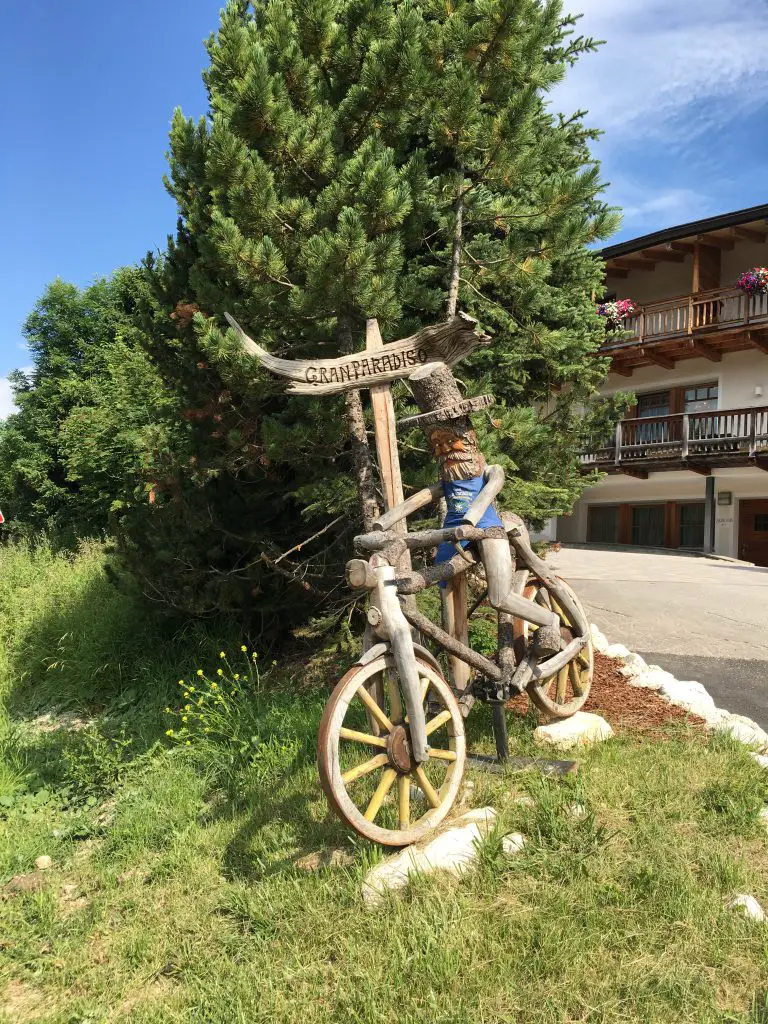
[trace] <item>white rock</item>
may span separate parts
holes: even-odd
[[[756,761],[759,766],[763,768],[768,769],[768,756],[751,751],[750,756]]]
[[[708,700],[715,704],[702,684],[696,681],[683,681],[673,678],[662,685],[661,691],[673,701],[682,700]]]
[[[755,749],[760,753],[768,753],[768,734],[756,723],[747,717],[734,714],[726,714],[726,716],[714,726],[716,730],[728,733],[736,740]]]
[[[590,626],[591,638],[594,650],[600,653],[605,653],[605,652],[609,646],[608,640],[598,627],[593,622]]]
[[[727,909],[740,909],[749,918],[757,922],[761,922],[765,921],[765,913],[759,902],[751,895],[741,894],[734,897],[727,905]]]
[[[628,679],[629,685],[656,691],[660,690],[665,684],[675,680],[673,675],[665,670],[655,667],[649,667],[643,672]]]
[[[520,833],[511,833],[504,836],[502,840],[502,850],[505,855],[512,856],[522,851],[526,841],[525,837]]]
[[[630,652],[624,659],[624,664],[618,669],[621,674],[631,678],[632,677],[638,676],[647,671],[648,667],[644,659],[638,654],[634,652]]]
[[[47,855],[42,855],[37,857],[35,861],[35,867],[39,870],[47,870],[51,868],[53,863],[52,858]]]
[[[584,746],[607,739],[614,735],[610,726],[601,716],[585,712],[578,712],[569,718],[540,726],[534,730],[533,737],[535,742],[542,744],[549,744],[562,749],[570,749],[577,746]]]
[[[452,825],[477,823],[484,827],[487,832],[492,826],[497,815],[493,807],[487,806],[482,808],[476,808],[468,810],[452,822]]]
[[[529,794],[522,794],[512,791],[510,794],[511,803],[517,806],[530,808],[535,807],[535,801]]]
[[[395,891],[406,887],[412,873],[431,873],[441,870],[454,875],[459,875],[470,868],[478,855],[478,843],[493,825],[496,815],[494,808],[488,807],[470,810],[456,819],[452,826],[424,844],[411,846],[384,860],[369,871],[364,879],[362,892],[365,903],[372,906],[380,903],[387,891]]]
[[[621,659],[625,659],[631,653],[627,647],[621,644],[610,644],[603,653],[610,658]]]
[[[577,819],[583,818],[586,814],[586,809],[583,804],[577,802],[569,805],[566,810],[570,817]]]

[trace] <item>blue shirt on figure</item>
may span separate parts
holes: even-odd
[[[482,475],[468,479],[442,483],[448,511],[442,526],[448,528],[460,525],[464,516],[486,483]],[[478,528],[484,529],[496,526],[504,526],[493,504],[491,504],[478,523]],[[435,564],[447,561],[456,553],[456,544],[449,542],[443,542],[438,546],[435,560]],[[461,546],[466,547],[469,541],[462,541]],[[446,582],[441,582],[439,586],[444,587]]]

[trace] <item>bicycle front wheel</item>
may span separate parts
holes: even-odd
[[[358,834],[385,846],[406,846],[428,835],[445,819],[457,797],[465,768],[466,750],[464,723],[458,703],[444,678],[430,663],[416,655],[426,718],[430,758],[419,765],[413,760],[405,704],[393,656],[386,654],[366,665],[353,667],[337,684],[326,706],[320,725],[318,758],[321,783],[331,808]]]

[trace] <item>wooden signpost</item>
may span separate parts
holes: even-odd
[[[244,349],[272,372],[291,381],[286,391],[297,394],[326,395],[353,389],[370,389],[377,457],[385,510],[389,511],[404,500],[391,387],[393,381],[407,377],[420,366],[436,361],[452,365],[468,355],[477,347],[489,345],[491,338],[477,332],[477,322],[466,314],[460,313],[446,322],[426,328],[412,336],[384,344],[377,319],[366,320],[366,351],[329,359],[291,360],[273,356],[254,342],[231,315],[225,314],[227,320],[237,333]],[[466,574],[451,581],[442,592],[443,628],[466,645],[468,639]],[[465,689],[470,679],[470,667],[458,658],[448,656],[454,684],[459,691]],[[405,550],[398,568],[407,573],[411,568],[410,552]],[[407,519],[402,519],[393,529],[403,534],[407,533]]]

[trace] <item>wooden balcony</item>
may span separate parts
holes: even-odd
[[[607,338],[600,354],[612,356],[612,370],[629,377],[638,366],[655,364],[671,370],[678,359],[702,357],[719,363],[723,352],[756,347],[768,355],[768,295],[748,295],[736,288],[724,288],[680,296],[643,306],[637,315],[626,319],[623,324],[624,337]]]
[[[647,478],[649,472],[686,469],[705,475],[718,467],[731,466],[755,466],[768,472],[768,406],[752,408],[718,410],[622,420],[616,426],[614,439],[581,454],[582,471],[586,472],[596,469]]]

